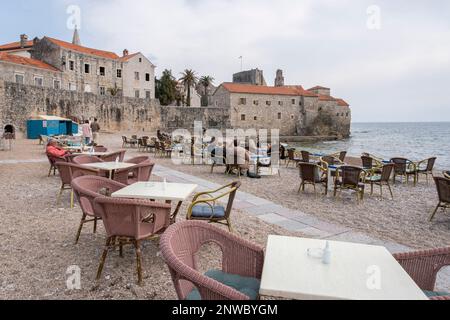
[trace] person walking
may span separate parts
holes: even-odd
[[[82,126],[82,134],[84,139],[85,145],[89,145],[91,144],[92,136],[92,132],[91,127],[89,123],[89,120],[86,120],[84,124]]]
[[[98,144],[99,138],[100,125],[98,123],[98,119],[96,118],[94,118],[94,122],[91,125],[92,137],[93,143]]]

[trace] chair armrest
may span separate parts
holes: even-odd
[[[437,273],[444,267],[450,265],[450,247],[447,248],[435,249],[406,253],[394,254],[394,257],[422,290],[434,291],[435,287]]]

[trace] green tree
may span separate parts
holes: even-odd
[[[214,80],[216,80],[213,77],[209,76],[204,76],[200,78],[199,82],[202,87],[203,85],[204,90],[202,98],[202,106],[208,106],[209,103],[208,98],[208,90],[211,85],[213,85]]]
[[[174,101],[176,100],[176,81],[172,74],[171,70],[164,70],[160,79],[156,81],[156,98],[160,100],[161,105],[166,106],[170,105]]]
[[[182,77],[180,80],[186,89],[187,91],[187,106],[190,107],[191,105],[191,88],[196,86],[198,82],[198,78],[195,71],[187,69],[182,73]]]

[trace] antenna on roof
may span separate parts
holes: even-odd
[[[241,60],[241,71],[243,71],[243,56],[239,56],[241,57],[237,58]]]

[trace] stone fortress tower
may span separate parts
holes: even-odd
[[[283,75],[283,71],[279,69],[278,69],[276,73],[275,86],[276,87],[283,87],[285,84],[285,80]]]

